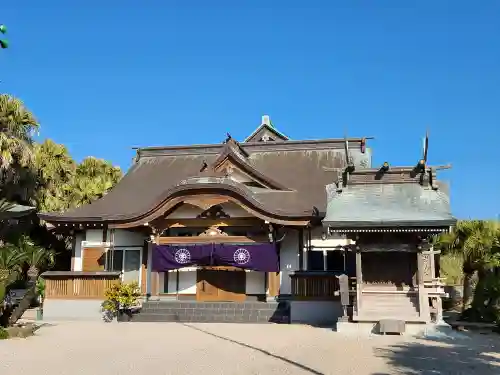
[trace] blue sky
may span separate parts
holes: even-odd
[[[229,131],[236,139],[243,139],[259,125],[262,114],[268,114],[279,129],[294,139],[341,138],[347,129],[349,136],[373,136],[374,165],[387,160],[393,165],[414,164],[421,157],[422,137],[430,129],[429,163],[435,164],[453,163],[453,170],[441,173],[441,178],[451,181],[453,210],[457,217],[493,218],[500,214],[500,183],[498,147],[500,111],[500,5],[498,1],[395,1],[193,0],[176,1],[86,0],[18,0],[0,2],[0,22],[8,25],[11,48],[0,52],[0,91],[20,96],[38,117],[42,125],[40,137],[66,144],[76,160],[91,155],[108,159],[127,169],[134,154],[131,147],[222,142]]]

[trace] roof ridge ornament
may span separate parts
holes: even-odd
[[[262,118],[261,125],[266,125],[274,128],[274,127],[271,122],[270,117],[269,115],[263,115]]]
[[[352,173],[355,169],[355,167],[351,153],[349,151],[349,141],[347,137],[347,132],[345,132],[344,139],[344,146],[346,165],[347,165],[346,170],[348,173]]]
[[[419,175],[419,182],[422,186],[426,187],[433,184],[431,182],[432,179],[429,175],[430,171],[427,167],[428,158],[429,138],[429,131],[427,128],[425,136],[423,139],[422,154],[422,158],[420,159],[411,174],[415,177]]]
[[[277,129],[272,122],[269,115],[265,114],[261,118],[261,122],[257,128],[243,141],[244,143],[251,142],[267,142],[276,141],[280,142],[289,140],[289,137],[288,137]]]

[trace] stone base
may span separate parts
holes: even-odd
[[[268,302],[207,302],[185,301],[151,301],[144,303],[141,311],[133,316],[132,322],[186,322],[236,323],[289,323],[290,317],[290,311],[288,303]]]
[[[445,338],[453,336],[455,333],[450,325],[443,321],[438,323],[430,323],[426,325],[424,330],[419,337],[426,338],[440,338],[445,337]]]
[[[376,334],[380,334],[378,326],[379,326],[378,322],[352,322],[338,321],[336,325],[336,332],[347,334],[365,335]],[[445,332],[446,328],[439,328],[437,324],[430,324],[432,323],[422,324],[407,322],[403,335],[407,336],[426,337],[436,332]]]

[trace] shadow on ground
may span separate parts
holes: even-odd
[[[185,326],[189,328],[222,340],[227,341],[240,346],[253,350],[257,351],[265,355],[279,360],[296,367],[301,369],[311,374],[318,375],[324,375],[323,373],[302,364],[281,356],[272,353],[266,350],[244,343],[222,336],[213,333],[194,326],[188,324],[182,323]]]
[[[421,374],[425,375],[436,374],[472,374],[476,375],[491,374],[500,374],[500,336],[495,334],[483,335],[472,333],[460,333],[454,331],[448,334],[437,332],[432,336],[425,339],[399,344],[375,350],[375,355],[384,358],[397,372],[405,374]],[[388,373],[376,373],[375,375],[388,375]]]

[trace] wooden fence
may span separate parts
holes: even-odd
[[[336,274],[327,272],[315,271],[295,271],[291,276],[291,297],[295,300],[331,300],[338,299],[340,295],[340,291],[339,280]]]
[[[68,271],[49,271],[41,275],[45,282],[45,299],[103,299],[105,291],[112,285],[120,282],[120,273],[116,272],[90,272]]]

